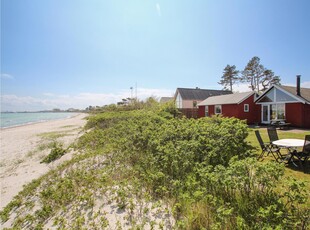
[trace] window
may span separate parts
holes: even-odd
[[[273,104],[271,105],[270,106],[271,116],[271,120],[284,120],[285,118],[285,104]]]
[[[180,94],[178,92],[176,99],[176,107],[178,108],[182,108],[182,99]]]
[[[271,110],[271,119],[274,120],[284,120],[285,118],[285,104],[272,104],[271,106],[270,104]]]
[[[244,112],[249,112],[249,104],[244,104]]]
[[[271,90],[271,91],[267,93],[264,97],[259,100],[259,102],[274,102],[275,101],[274,98],[274,90]]]
[[[205,109],[205,117],[208,117],[209,116],[208,107],[206,104]]]
[[[297,100],[285,93],[277,89],[276,90],[276,102],[296,102]]]
[[[193,108],[197,108],[197,101],[193,101]]]
[[[222,109],[221,105],[215,105],[215,114],[222,114]]]

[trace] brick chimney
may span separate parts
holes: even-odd
[[[301,96],[300,91],[300,79],[301,75],[297,75],[296,77],[297,83],[296,88],[296,92],[298,96]]]

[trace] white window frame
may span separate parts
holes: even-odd
[[[249,104],[244,104],[244,112],[249,112],[250,109]]]
[[[180,94],[179,92],[176,97],[176,107],[181,109],[183,107],[182,104],[183,104],[181,95]]]
[[[222,114],[222,105],[215,105],[214,108],[214,114]],[[219,107],[220,113],[215,112],[217,111],[217,107],[218,109]]]
[[[205,117],[208,117],[209,115],[209,109],[207,104],[205,107]]]

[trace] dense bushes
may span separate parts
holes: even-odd
[[[171,119],[171,116],[163,116],[162,112],[139,110],[141,111],[113,112],[108,112],[92,117],[87,126],[96,128],[84,137],[84,141],[100,130],[104,140],[100,144],[113,160],[115,167],[122,167],[131,168],[133,178],[139,178],[144,185],[154,196],[171,201],[173,206],[178,228],[193,229],[252,229],[285,228],[289,229],[302,228],[307,225],[307,215],[310,211],[302,206],[307,196],[302,185],[291,186],[292,191],[288,192],[284,190],[279,192],[276,187],[283,174],[283,166],[275,163],[261,164],[251,157],[251,147],[245,142],[248,132],[246,124],[238,119],[217,117],[196,120],[192,119]],[[291,200],[290,194],[296,191],[302,199]]]
[[[161,229],[309,229],[309,219],[308,196],[304,183],[283,177],[284,171],[283,165],[270,161],[266,163],[259,162],[251,155],[252,148],[246,141],[248,129],[245,123],[237,119],[217,117],[198,119],[175,118],[175,109],[170,105],[152,107],[144,103],[149,109],[113,111],[106,111],[89,117],[86,132],[75,146],[78,153],[71,159],[25,187],[0,213],[2,222],[11,222],[12,229],[36,229],[49,228],[52,221],[54,228],[65,229],[72,228],[77,229],[90,228],[94,229],[121,228],[120,224],[109,225],[109,214],[104,211],[107,205],[116,207],[120,212],[126,212],[125,219],[124,228],[142,229],[146,226]],[[51,156],[57,157],[63,153],[61,148],[54,146]],[[155,216],[159,218],[159,222],[149,219]],[[174,219],[170,218],[172,212]]]

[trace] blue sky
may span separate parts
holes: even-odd
[[[130,87],[137,83],[138,97],[142,99],[148,96],[172,96],[177,87],[222,89],[218,82],[226,65],[235,65],[241,71],[253,56],[258,56],[265,67],[273,70],[282,80],[282,84],[295,85],[296,75],[301,74],[302,87],[310,87],[310,13],[310,0],[259,0],[255,1],[241,0],[169,0],[1,0],[1,1],[1,111],[16,111],[74,107],[83,109],[89,105],[102,105],[116,102],[131,95]],[[238,89],[243,92],[246,88],[241,84]]]

